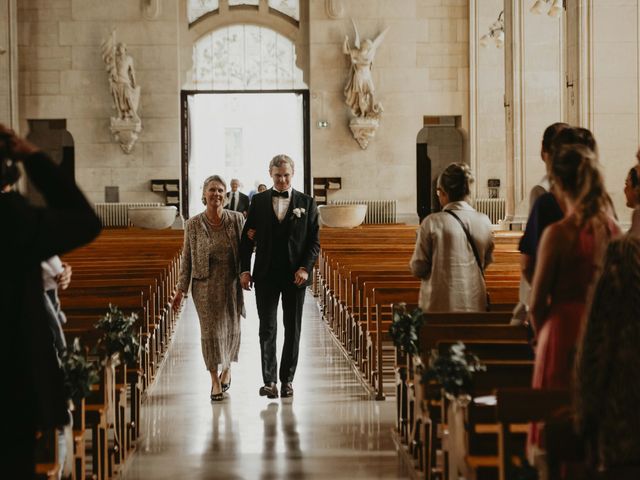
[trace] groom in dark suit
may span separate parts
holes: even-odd
[[[274,398],[278,398],[277,379],[281,381],[281,397],[293,396],[292,384],[297,365],[302,314],[306,288],[310,283],[312,270],[320,250],[319,237],[318,210],[313,198],[292,188],[291,181],[294,174],[294,164],[291,158],[285,155],[277,155],[270,162],[269,171],[274,187],[253,196],[242,235],[240,251],[241,259],[241,286],[248,291],[254,283],[260,326],[259,330],[262,370],[264,385],[259,391],[260,395]],[[285,334],[279,372],[277,368],[276,347],[277,319],[277,307],[280,296],[282,297],[283,319]],[[256,255],[252,275],[250,271],[251,256],[255,243]]]

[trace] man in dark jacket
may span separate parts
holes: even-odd
[[[292,384],[297,365],[302,314],[306,288],[311,282],[311,274],[320,249],[319,238],[318,209],[313,198],[292,188],[291,181],[294,174],[294,164],[291,158],[285,155],[278,155],[270,161],[269,171],[274,187],[253,197],[241,239],[241,285],[248,291],[254,282],[260,326],[259,333],[260,339],[262,370],[264,385],[258,393],[269,398],[275,398],[279,395],[276,383],[279,377],[281,384],[281,397],[293,396]],[[277,308],[280,296],[282,296],[283,319],[285,334],[279,372],[277,368],[276,350]],[[253,273],[249,271],[254,242],[256,251]]]

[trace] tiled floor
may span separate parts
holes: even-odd
[[[318,314],[314,299],[308,293],[303,322],[300,359],[294,385],[294,399],[269,400],[257,395],[261,381],[258,336],[258,322],[253,293],[246,295],[248,318],[243,320],[242,343],[239,363],[232,365],[232,384],[226,399],[218,404],[209,401],[210,380],[200,353],[199,327],[193,303],[187,302],[165,364],[150,391],[142,413],[142,437],[137,451],[127,464],[123,477],[128,480],[147,479],[268,479],[291,478],[336,479],[347,478],[405,478],[406,474],[395,451],[390,433],[394,420],[395,403],[393,399],[380,402],[370,400],[326,331]],[[279,350],[283,338],[279,334]]]

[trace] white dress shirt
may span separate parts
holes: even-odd
[[[291,200],[292,190],[291,186],[287,191],[289,196],[287,198],[272,196],[272,201],[274,212],[280,223],[283,221],[286,215]],[[273,189],[275,191],[279,191],[274,188]]]

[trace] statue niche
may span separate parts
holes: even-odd
[[[379,125],[379,119],[383,111],[382,104],[375,100],[375,89],[371,72],[373,61],[377,50],[384,38],[389,28],[380,33],[374,40],[366,39],[361,43],[358,31],[354,21],[352,20],[355,33],[355,40],[352,48],[349,44],[349,37],[345,36],[343,47],[343,53],[349,56],[351,64],[348,81],[344,89],[345,101],[354,116],[350,122],[350,128],[354,137],[362,149],[366,149],[371,138],[373,138],[376,130]]]
[[[113,100],[113,107],[116,111],[116,116],[110,119],[111,131],[116,141],[120,142],[121,149],[127,154],[131,152],[134,145],[142,128],[141,120],[137,112],[140,98],[140,88],[136,80],[133,58],[129,55],[125,43],[117,42],[114,30],[109,37],[102,43],[102,58],[107,70],[111,95]]]

